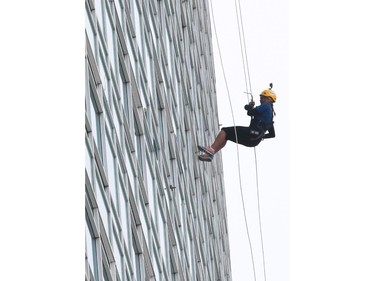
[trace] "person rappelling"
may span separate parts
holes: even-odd
[[[253,100],[244,106],[248,116],[251,116],[251,121],[249,127],[239,126],[225,127],[221,129],[215,140],[211,146],[204,146],[198,145],[198,150],[204,153],[197,156],[200,161],[212,162],[214,154],[220,151],[226,144],[228,140],[248,147],[256,147],[263,139],[274,138],[275,136],[275,132],[273,118],[275,113],[273,105],[276,101],[276,95],[272,88],[272,82],[270,88],[263,91],[260,95],[260,105],[255,107],[255,103]]]

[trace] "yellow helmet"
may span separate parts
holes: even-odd
[[[267,89],[263,91],[260,95],[261,96],[263,96],[271,98],[273,102],[276,102],[276,99],[277,97],[274,91],[270,89]]]

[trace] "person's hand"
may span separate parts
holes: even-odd
[[[255,105],[255,103],[256,102],[252,101],[251,102],[250,101],[248,105],[247,103],[244,107],[244,109],[248,111],[253,109]]]

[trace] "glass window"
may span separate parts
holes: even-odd
[[[129,57],[131,64],[134,70],[136,66],[136,62],[137,58],[136,53],[134,49],[134,45],[132,36],[128,26],[127,25],[127,30],[125,38],[126,40],[126,46],[128,47],[127,49],[129,53],[128,57]]]
[[[93,159],[91,151],[89,147],[88,141],[86,141],[85,152],[85,165],[88,176],[91,184],[93,183],[92,179],[93,173]]]
[[[167,230],[167,226],[162,214],[163,212],[161,205],[159,203],[159,210],[157,218],[158,218],[158,222],[159,238],[160,247],[161,251],[161,255],[163,256],[164,260],[166,260],[168,256],[168,243]]]
[[[195,256],[195,252],[194,248],[193,241],[191,238],[190,241],[188,243],[190,247],[190,259],[191,257],[190,261],[192,272],[192,276],[195,276],[196,272]]]
[[[112,15],[108,7],[106,10],[107,10],[107,13],[105,19],[106,25],[107,45],[109,56],[110,61],[113,68],[116,68],[115,56],[116,46],[115,34],[115,30],[110,20],[110,16],[112,19]],[[108,6],[111,5],[109,1],[109,3]]]
[[[151,28],[152,42],[157,42],[156,29],[157,31],[155,20],[156,22],[156,17],[150,17],[149,21]]]
[[[180,193],[181,195],[181,191],[183,188],[183,180],[179,179],[178,180],[176,184],[176,186],[178,182],[179,187],[175,189],[174,194],[175,192],[175,197],[174,197],[176,201],[176,217],[177,215],[179,220],[181,223],[182,217],[182,213],[181,213],[183,208],[182,207],[183,202],[182,204]]]
[[[97,195],[97,200],[99,212],[105,228],[107,233],[109,233],[109,214],[107,205],[106,200],[107,200],[106,197],[104,187],[101,181],[100,176],[101,175],[97,174],[96,179],[96,185],[98,190]]]
[[[175,107],[175,111],[177,112],[178,116],[181,116],[181,120],[183,120],[183,116],[181,115],[182,113],[180,109],[180,102],[182,106],[183,104],[183,97],[181,93],[181,85],[178,80],[178,78],[176,74],[173,75],[174,85],[174,93],[175,93],[174,97],[176,98]]]
[[[108,281],[113,280],[108,277],[110,274],[105,268],[105,266],[103,266],[104,270],[103,271],[103,279],[104,281]]]
[[[146,64],[147,81],[149,90],[151,94],[151,100],[154,102],[156,102],[156,91],[154,87],[155,87],[155,74],[154,76],[155,70],[154,63],[151,50],[149,44],[147,44],[148,49],[147,47],[146,61],[145,66]]]
[[[95,26],[92,20],[92,17],[90,8],[87,3],[86,6],[86,10],[85,23],[86,33],[88,37],[91,47],[91,48],[95,49],[96,44],[95,43],[95,37],[94,26]],[[94,52],[95,54],[95,51]]]
[[[149,229],[147,222],[146,208],[145,203],[144,205],[143,202],[139,205],[141,205],[139,209],[139,214],[141,222],[143,233],[144,231],[145,239],[147,246],[149,246],[149,239],[146,239],[150,236],[148,235],[150,230]]]
[[[102,4],[103,4],[102,0],[95,0],[95,9],[96,15],[98,19],[98,22],[100,26],[103,26],[103,13]]]
[[[86,231],[85,235],[86,249],[86,253],[88,261],[89,264],[94,277],[97,279],[98,273],[97,254],[95,239],[93,233],[90,223],[86,220]]]
[[[152,174],[152,168],[150,163],[148,162],[150,161],[146,161],[146,183],[148,196],[150,209],[152,214],[154,214],[154,206],[155,208],[154,199],[154,184],[155,186],[154,180]]]
[[[136,273],[135,280],[143,280],[142,276],[141,263],[141,256],[138,249],[137,249],[135,237],[133,232],[133,245],[132,249],[133,255],[133,265],[135,269],[135,275]]]
[[[115,128],[116,134],[118,137],[120,141],[121,144],[122,142],[122,124],[118,108],[117,103],[118,102],[114,102],[114,106],[112,111],[113,113],[113,117]]]
[[[139,93],[141,101],[143,108],[147,108],[147,106],[149,106],[148,92],[146,86],[144,73],[145,72],[141,71],[139,73],[139,84],[138,82],[139,88]]]
[[[120,69],[120,74],[121,82],[119,83],[120,85],[120,92],[123,99],[123,105],[125,113],[125,115],[129,121],[130,112],[129,107],[130,109],[130,105],[131,93],[129,89],[130,86],[125,77],[124,70],[123,71],[121,67]]]
[[[156,228],[158,237],[158,241],[161,249],[164,245],[163,243],[162,238],[164,234],[163,231],[163,227],[162,229],[164,222],[161,214],[160,205],[158,201],[157,205],[159,208],[157,209],[156,216]]]
[[[93,137],[99,151],[99,153],[102,157],[102,146],[101,125],[101,115],[99,112],[98,107],[95,101],[94,95],[95,93],[91,86],[90,87],[90,93],[91,91],[90,100],[90,118],[91,126]]]
[[[161,273],[159,269],[158,263],[157,252],[155,248],[153,246],[152,249],[152,262],[154,270],[155,275],[155,279],[156,281],[160,281],[162,280],[161,277]]]
[[[112,100],[112,95],[110,91],[108,97],[109,99],[107,100],[108,102],[104,108],[104,113],[106,124],[106,128],[109,132],[109,134],[112,138],[113,123],[113,120],[112,115],[111,108],[109,107],[111,103],[110,100]]]
[[[106,134],[106,154],[107,176],[109,184],[109,189],[112,197],[116,202],[117,194],[116,177],[117,167],[114,153],[112,149],[112,145],[110,145],[111,140],[107,132]]]
[[[124,7],[123,2],[123,0],[115,0],[116,9],[121,15],[122,13]],[[121,20],[121,17],[120,18]]]
[[[117,269],[121,277],[120,281],[122,279],[123,279],[124,270],[123,265],[123,255],[121,250],[121,244],[117,234],[116,230],[114,230],[115,235],[115,243],[113,243],[113,247],[114,255],[115,260]]]
[[[126,152],[125,159],[126,169],[129,179],[129,183],[131,188],[135,193],[135,176],[133,168],[132,161],[131,163],[132,155],[130,151],[129,152],[129,147],[126,147],[125,152]]]
[[[177,280],[176,277],[177,273],[176,275],[174,267],[173,265],[172,256],[170,256],[170,272],[171,280],[173,281]],[[203,280],[206,280],[204,277]]]
[[[108,93],[110,88],[108,87],[109,79],[107,73],[106,61],[104,56],[103,53],[102,48],[99,48],[100,52],[100,59],[98,64],[99,68],[100,77],[102,82],[102,85],[104,93],[105,94],[108,101],[109,101]]]
[[[133,14],[134,18],[134,23],[136,34],[136,39],[139,47],[143,46],[142,45],[142,21],[141,23],[142,18],[139,11],[138,10],[137,5],[133,4],[134,12]]]
[[[165,139],[166,139],[164,135],[164,119],[163,117],[164,111],[163,109],[159,109],[158,112],[158,126],[160,138],[161,142],[161,146],[164,147]]]
[[[129,203],[128,199],[125,194],[125,184],[122,179],[123,178],[120,178],[119,199],[119,206],[118,210],[121,223],[122,233],[125,240],[125,244],[128,246],[130,245],[129,242],[130,227],[129,214]]]
[[[175,66],[174,46],[173,43],[170,39],[169,58],[170,56],[169,63],[169,68],[171,80],[171,87],[173,86],[174,91],[176,87],[175,83],[174,85],[176,75],[175,73],[175,69],[174,64]],[[169,39],[169,36],[168,37]]]
[[[142,135],[140,135],[140,131],[137,122],[134,122],[135,129],[135,138],[136,154],[137,158],[141,173],[143,176],[143,165],[144,167],[143,160],[144,155],[143,152],[142,139]],[[136,117],[134,117],[134,121],[135,121]]]
[[[127,279],[125,280],[132,280],[132,278],[130,274],[129,270],[126,270],[126,277]]]

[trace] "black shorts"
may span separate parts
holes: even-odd
[[[262,138],[261,138],[254,140],[250,139],[256,137],[249,132],[251,131],[250,127],[237,126],[235,127],[226,127],[222,128],[226,133],[226,140],[228,140],[234,142],[238,142],[240,144],[249,147],[254,147],[258,145],[261,142]],[[236,132],[237,134],[237,141],[236,140]]]

